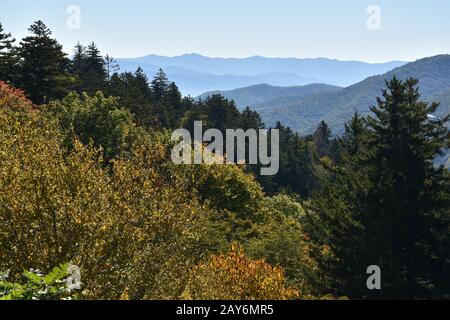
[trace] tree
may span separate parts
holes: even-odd
[[[279,192],[283,192],[294,193],[306,198],[313,192],[316,187],[315,178],[315,173],[313,151],[310,142],[293,131],[288,127],[284,127],[281,123],[277,123],[275,127],[280,133],[280,169],[278,174],[269,179],[259,178],[264,187],[271,194],[275,194]]]
[[[33,105],[31,101],[27,99],[23,91],[13,88],[1,81],[0,82],[0,109],[14,110],[18,110],[25,111],[29,112],[33,110],[36,110],[36,106]]]
[[[117,60],[107,54],[104,58],[105,63],[105,67],[107,75],[107,81],[110,82],[112,75],[120,70],[120,67],[118,63],[117,64]]]
[[[138,67],[133,75],[130,74],[127,78],[127,99],[128,107],[132,113],[136,115],[136,118],[139,124],[149,125],[154,124],[154,120],[155,114],[152,114],[151,95],[151,90],[149,86],[148,79],[142,68]]]
[[[109,84],[111,79],[110,74],[111,71],[116,70],[113,59],[107,56],[108,60],[104,60],[96,44],[93,42],[86,47],[85,47],[78,43],[75,47],[71,70],[77,78],[77,82],[75,88],[78,93],[82,93],[85,92],[92,95],[99,91],[110,90]]]
[[[103,161],[101,149],[75,141],[70,151],[66,149],[57,123],[37,112],[28,112],[0,109],[0,216],[0,270],[10,270],[9,278],[12,284],[22,278],[23,270],[34,268],[46,271],[63,261],[68,261],[81,268],[83,288],[80,298],[95,299],[177,299],[184,289],[190,268],[197,264],[201,255],[197,244],[204,235],[208,211],[170,169],[171,162],[166,158],[166,147],[156,140],[149,137],[139,140],[128,153],[118,158],[107,167]]]
[[[110,86],[111,94],[120,98],[120,102],[121,106],[130,111],[134,115],[137,124],[150,127],[156,124],[158,115],[154,110],[154,105],[151,99],[151,90],[148,83],[148,78],[140,67],[133,73],[129,72],[125,72],[120,75],[116,73],[111,77]]]
[[[321,157],[325,157],[323,156],[329,155],[329,150],[331,139],[332,134],[331,130],[328,126],[323,120],[319,125],[318,127],[313,135],[313,141],[314,141],[318,156]]]
[[[6,81],[10,81],[12,82],[17,79],[17,75],[14,69],[18,62],[16,48],[13,47],[15,40],[10,33],[5,33],[2,25],[0,22],[0,80]]]
[[[363,153],[363,149],[367,138],[367,129],[365,121],[360,115],[357,111],[349,122],[345,124],[345,132],[341,140],[341,144],[343,148],[346,155],[352,156],[356,156]]]
[[[449,144],[449,132],[445,124],[450,120],[448,116],[440,121],[430,121],[427,115],[435,113],[439,105],[435,103],[428,104],[421,101],[418,86],[418,80],[412,79],[403,82],[395,78],[386,83],[387,87],[383,92],[383,100],[378,98],[378,105],[371,109],[375,116],[369,116],[368,125],[371,132],[369,139],[369,147],[372,152],[367,160],[373,169],[369,174],[374,186],[370,199],[371,205],[370,214],[383,224],[380,233],[383,237],[373,253],[373,258],[384,269],[385,297],[402,298],[400,297],[417,298],[439,296],[450,293],[448,264],[449,252],[443,248],[448,246],[449,229],[449,180],[443,169],[434,167],[433,161]]]
[[[162,69],[159,69],[158,73],[155,76],[151,83],[152,97],[152,99],[156,102],[160,102],[163,98],[167,92],[170,84],[166,75]]]
[[[191,278],[183,295],[184,299],[205,300],[288,300],[297,298],[301,295],[297,291],[289,287],[286,283],[282,268],[277,267],[273,267],[261,260],[253,260],[247,257],[241,247],[236,243],[232,245],[231,252],[227,254],[222,254],[212,257],[206,262],[199,265],[192,270]]]
[[[53,99],[63,97],[67,92],[67,88],[73,80],[68,73],[70,61],[67,59],[66,54],[62,51],[62,47],[56,40],[51,38],[51,32],[42,21],[36,21],[29,29],[32,35],[24,38],[20,44],[19,53],[20,61],[20,75],[19,86],[24,89],[27,94],[34,103],[39,104],[45,103]]]
[[[241,116],[241,127],[244,131],[250,129],[254,129],[258,130],[259,129],[263,129],[265,126],[260,115],[255,111],[252,110],[248,107],[243,110]]]
[[[104,159],[108,162],[113,159],[130,151],[132,145],[139,135],[143,134],[143,129],[138,127],[134,123],[132,114],[128,111],[119,107],[117,99],[113,97],[106,97],[100,92],[91,98],[85,94],[81,96],[73,92],[60,101],[53,101],[48,104],[43,111],[45,116],[51,121],[57,120],[61,130],[65,137],[65,146],[72,150],[74,141],[78,139],[82,142],[87,145],[92,141],[95,146],[102,148]]]
[[[86,49],[85,47],[78,42],[75,46],[74,50],[74,54],[72,62],[72,72],[76,74],[77,75],[82,75],[85,69]]]
[[[174,128],[178,125],[180,120],[186,111],[186,105],[182,101],[182,95],[179,90],[175,82],[171,82],[168,89],[164,100],[169,109],[168,111],[171,115],[170,120],[170,128]]]
[[[421,102],[416,80],[412,79],[402,82],[394,77],[383,91],[383,98],[378,98],[378,105],[372,108],[373,115],[367,118],[368,130],[364,133],[362,122],[356,117],[348,124],[346,137],[349,147],[344,162],[340,167],[330,166],[332,174],[319,195],[315,198],[309,211],[307,229],[317,245],[317,256],[333,288],[356,298],[431,298],[449,296],[449,253],[447,249],[449,244],[449,177],[443,168],[436,168],[433,163],[434,158],[449,144],[449,133],[446,124],[448,117],[440,121],[430,121],[427,116],[436,111],[438,104]],[[383,273],[383,291],[369,292],[365,286],[366,270],[369,265],[378,265]],[[356,149],[354,141],[360,141]]]
[[[85,58],[85,68],[81,76],[81,80],[84,86],[84,90],[89,94],[94,94],[98,91],[104,91],[106,88],[106,83],[108,75],[105,65],[105,62],[96,44],[93,42],[86,47]]]
[[[84,73],[86,68],[86,48],[78,42],[75,47],[74,50],[74,55],[72,61],[71,68],[71,72],[77,77],[76,82],[74,86],[74,89],[78,92],[82,93],[84,87],[82,82],[83,82],[82,78],[84,77]]]
[[[288,196],[280,195],[270,198],[265,198],[262,203],[260,211],[262,220],[254,225],[256,235],[248,240],[246,244],[247,251],[250,257],[261,259],[274,266],[281,266],[285,271],[287,281],[290,286],[295,288],[304,294],[314,294],[320,292],[321,286],[317,271],[317,264],[312,258],[310,254],[310,243],[302,228],[302,220],[304,216],[304,210],[301,205]]]
[[[13,44],[16,41],[14,40],[16,39],[12,38],[11,33],[5,33],[3,27],[3,26],[0,22],[0,52],[4,52],[2,51],[6,49],[8,50],[11,49]]]
[[[241,241],[253,232],[252,225],[261,218],[259,213],[264,195],[261,186],[258,184],[254,175],[250,174],[244,172],[243,168],[237,165],[214,165],[202,164],[204,165],[194,166],[187,165],[182,168],[185,180],[189,182],[186,186],[189,190],[195,190],[199,198],[205,205],[218,212],[217,218],[221,221],[225,223],[228,228],[223,231],[223,235],[229,241]]]
[[[156,124],[160,126],[160,127],[169,128],[173,127],[174,119],[174,114],[175,108],[167,102],[167,96],[169,92],[171,84],[162,69],[159,69],[158,73],[155,76],[150,85],[151,91],[152,112],[156,114],[157,122]]]

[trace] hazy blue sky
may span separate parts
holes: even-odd
[[[66,51],[70,53],[77,40],[85,44],[94,40],[103,51],[117,57],[135,57],[150,54],[176,55],[194,52],[210,56],[225,57],[240,57],[256,55],[275,57],[324,57],[348,60],[380,61],[395,60],[410,60],[442,53],[450,53],[450,0],[444,0],[308,0],[157,0],[71,0],[2,0],[0,19],[6,29],[19,38],[26,35],[28,26],[35,20],[42,19],[52,30],[55,37],[63,44]],[[369,5],[378,5],[381,10],[381,30],[371,30],[367,29],[367,9]],[[81,30],[70,30],[67,26],[67,7],[72,4],[81,8]]]

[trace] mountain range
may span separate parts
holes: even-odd
[[[212,91],[204,93],[198,97],[202,99],[215,94],[219,94],[230,100],[234,100],[237,106],[241,109],[250,105],[254,110],[261,110],[266,104],[269,109],[273,102],[278,105],[284,100],[294,99],[295,101],[312,94],[327,92],[336,92],[343,88],[341,87],[324,84],[310,84],[302,86],[283,87],[268,85],[270,84],[260,84],[257,85],[225,91]]]
[[[364,115],[370,114],[370,107],[376,103],[376,97],[381,96],[382,90],[385,86],[385,79],[391,79],[394,75],[401,79],[412,77],[419,79],[419,88],[423,99],[441,102],[441,106],[435,116],[442,116],[450,113],[450,55],[440,55],[415,61],[394,69],[383,74],[369,77],[353,85],[343,88],[333,86],[316,84],[302,87],[280,88],[264,85],[253,86],[227,91],[205,93],[199,97],[204,97],[213,93],[219,93],[230,99],[234,100],[239,108],[250,107],[258,112],[268,126],[272,126],[279,121],[304,135],[313,132],[322,119],[327,122],[336,134],[342,134],[345,122],[349,120],[356,111]]]
[[[138,58],[117,59],[122,71],[134,72],[140,66],[150,78],[161,68],[165,71],[171,81],[175,81],[184,95],[196,96],[206,91],[223,90],[228,90],[265,83],[274,86],[300,86],[315,83],[323,83],[336,86],[347,86],[358,82],[370,76],[381,74],[406,63],[402,61],[393,61],[385,63],[369,63],[354,61],[342,61],[322,58],[312,59],[284,58],[269,58],[258,56],[243,58],[213,58],[195,54],[188,54],[179,56],[171,57],[152,55]]]

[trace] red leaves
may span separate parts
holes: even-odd
[[[32,103],[29,99],[27,99],[23,91],[19,89],[12,88],[7,84],[1,81],[0,82],[0,109],[5,108],[21,111],[26,111],[30,112],[35,111],[40,109]]]

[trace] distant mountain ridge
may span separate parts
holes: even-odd
[[[312,93],[301,96],[285,96],[263,101],[255,101],[248,105],[253,109],[258,111],[267,125],[272,126],[278,121],[303,134],[308,134],[315,130],[318,124],[323,120],[327,122],[336,134],[343,133],[344,125],[356,111],[364,115],[370,114],[370,107],[376,103],[376,97],[380,96],[385,85],[385,79],[390,79],[395,75],[401,79],[412,77],[419,79],[419,87],[423,99],[441,102],[437,115],[441,116],[450,113],[450,55],[440,55],[415,61],[378,76],[373,76],[351,86],[336,90],[331,90]],[[231,99],[239,99],[246,94],[242,91],[249,90],[244,88],[231,91],[239,94],[236,98],[228,92],[222,92]]]
[[[222,90],[228,90],[265,83],[275,86],[300,86],[315,83],[324,83],[337,86],[346,86],[362,80],[370,76],[384,73],[394,68],[405,64],[407,62],[397,61],[376,64],[354,61],[341,61],[322,58],[312,59],[284,58],[269,58],[258,56],[246,58],[211,58],[196,54],[187,54],[182,56],[170,57],[151,55],[144,57],[128,59],[117,59],[122,71],[135,71],[138,65],[151,77],[160,67],[168,74],[169,78],[177,83],[183,94],[197,96],[207,91]]]
[[[316,93],[331,92],[335,92],[343,88],[325,84],[311,84],[303,86],[281,87],[274,86],[267,84],[258,85],[226,91],[215,91],[207,92],[199,96],[199,98],[205,98],[214,94],[220,94],[226,98],[232,100],[234,100],[238,108],[242,109],[250,105],[255,110],[259,110],[258,106],[259,104],[270,103],[270,101],[286,98],[299,99],[308,95]]]

